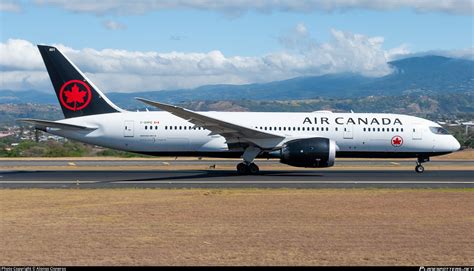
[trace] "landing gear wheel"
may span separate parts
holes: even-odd
[[[239,175],[243,175],[248,173],[248,167],[247,165],[243,163],[239,163],[237,166],[237,171]]]
[[[254,175],[259,173],[259,167],[254,163],[250,163],[252,164],[248,165],[248,169],[249,173]]]
[[[423,173],[424,171],[424,167],[422,165],[418,165],[415,167],[415,171],[418,173]]]
[[[259,168],[256,164],[252,163],[247,165],[248,164],[243,163],[239,163],[237,166],[237,171],[239,175],[244,175],[249,174],[254,175],[259,173]]]

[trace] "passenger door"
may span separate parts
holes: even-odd
[[[420,126],[414,126],[412,129],[412,139],[415,140],[421,140],[422,138],[422,127]]]
[[[124,137],[134,137],[134,121],[132,120],[126,120],[124,123]]]

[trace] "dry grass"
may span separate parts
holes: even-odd
[[[435,157],[433,157],[436,161],[436,159],[441,160],[474,160],[474,149],[466,149],[466,150],[455,152],[447,155]]]
[[[48,190],[35,189],[31,190],[0,190],[0,265],[369,265],[474,265],[474,211],[473,190],[285,190],[154,190],[146,189]]]

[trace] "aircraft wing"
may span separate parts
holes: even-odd
[[[267,144],[263,144],[264,140],[275,142],[279,142],[285,138],[284,136],[274,134],[257,130],[252,128],[232,123],[189,110],[184,108],[148,100],[141,98],[136,98],[137,100],[161,109],[186,120],[198,126],[203,127],[211,131],[211,134],[220,134],[228,140],[233,139],[237,139],[240,141],[246,141],[251,142],[258,146],[265,148],[268,148]]]
[[[94,130],[98,128],[96,127],[90,127],[71,124],[63,123],[52,121],[45,120],[31,119],[19,119],[16,121],[27,123],[34,125],[36,129],[45,130],[48,128],[55,128],[65,130]]]

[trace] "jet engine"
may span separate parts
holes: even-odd
[[[335,141],[325,138],[315,137],[317,138],[299,139],[290,141],[285,143],[280,150],[280,161],[281,163],[297,167],[311,167],[315,168],[330,167],[334,165],[336,152],[336,146]]]

